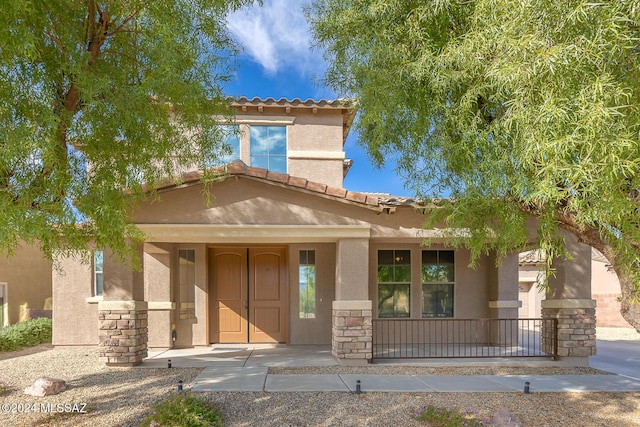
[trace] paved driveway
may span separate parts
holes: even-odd
[[[597,355],[590,357],[590,366],[594,368],[623,375],[637,379],[640,379],[640,340],[599,340],[597,342]]]

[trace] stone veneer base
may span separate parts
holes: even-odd
[[[99,327],[99,361],[110,366],[130,367],[141,364],[143,359],[147,356],[148,322],[148,307],[145,301],[100,301],[98,305]]]
[[[542,319],[557,319],[557,355],[561,358],[585,358],[596,354],[596,328],[595,301],[588,299],[566,299],[562,300],[542,300]],[[552,344],[544,339],[545,335],[543,332],[543,351],[551,352]]]
[[[355,300],[353,301],[334,301],[332,305],[332,353],[339,363],[345,365],[364,365],[370,363],[372,359],[372,302],[369,300]]]

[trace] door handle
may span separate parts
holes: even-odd
[[[248,302],[246,299],[244,302],[244,309],[247,310],[248,310],[249,306],[248,308]]]

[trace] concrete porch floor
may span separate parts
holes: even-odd
[[[274,344],[216,344],[209,347],[200,347],[184,349],[174,349],[148,352],[148,356],[143,362],[142,367],[158,368],[167,366],[170,359],[173,367],[267,367],[333,366],[339,364],[332,355],[330,346],[318,346],[314,345],[302,346],[294,346]]]
[[[530,382],[531,392],[623,392],[640,391],[640,377],[617,374],[609,369],[614,375],[510,375],[505,376],[485,375],[452,375],[446,376],[424,375],[319,374],[269,374],[268,367],[339,366],[329,346],[298,346],[276,345],[235,344],[185,349],[174,349],[162,351],[149,351],[149,357],[142,363],[141,368],[167,368],[169,359],[173,368],[201,367],[206,369],[184,388],[199,392],[216,391],[271,392],[315,392],[334,391],[353,392],[356,388],[356,381],[360,379],[362,392],[522,392],[526,381]],[[546,359],[429,359],[393,361],[368,366],[398,364],[428,366],[563,366],[557,362]]]

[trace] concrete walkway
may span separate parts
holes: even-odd
[[[185,387],[195,391],[307,392],[355,392],[358,379],[363,392],[524,392],[525,382],[530,382],[530,392],[640,392],[640,379],[622,374],[606,375],[512,375],[505,376],[485,375],[457,376],[409,375],[300,374],[288,375],[267,373],[270,367],[337,366],[337,362],[332,356],[329,348],[325,346],[295,346],[237,345],[206,348],[171,350],[160,352],[150,352],[142,367],[156,368],[160,367],[167,368],[170,359],[172,367],[205,367],[204,371]],[[466,360],[429,361],[428,366],[453,365],[467,366],[471,363],[475,366],[486,366],[510,363],[515,366],[559,366],[553,361],[531,361],[495,360],[472,361]],[[637,354],[640,341],[627,349]],[[607,362],[606,355],[598,368],[603,369]],[[419,366],[427,366],[425,362]]]

